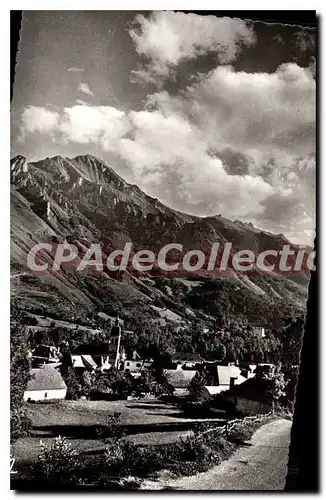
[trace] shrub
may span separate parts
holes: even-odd
[[[31,427],[31,422],[27,415],[26,410],[24,406],[20,406],[11,405],[10,419],[11,439],[13,442],[17,439],[24,436],[29,436]]]
[[[82,388],[80,383],[76,375],[75,371],[73,367],[69,367],[66,372],[66,373],[63,374],[64,380],[67,386],[67,390],[66,399],[69,400],[75,400],[79,398],[81,391]]]
[[[81,481],[79,476],[80,462],[77,451],[71,448],[71,444],[67,442],[64,437],[59,436],[54,439],[50,445],[47,445],[41,441],[40,444],[41,450],[38,459],[38,463],[35,471],[39,478],[49,482],[70,483],[77,483]]]
[[[189,393],[188,398],[189,400],[194,402],[201,401],[203,398],[203,393],[205,389],[205,379],[204,375],[198,372],[197,371],[195,375],[193,378],[190,382],[189,387]]]
[[[241,421],[243,422],[236,423],[234,427],[228,432],[227,436],[229,441],[234,442],[244,442],[250,440],[253,434],[263,423],[267,423],[269,420],[268,416],[265,418],[263,417],[259,419],[254,421],[246,420]]]
[[[235,448],[235,445],[231,443],[225,438],[216,433],[206,434],[201,434],[197,433],[174,443],[160,445],[142,446],[137,446],[123,439],[115,441],[111,440],[106,447],[105,460],[106,464],[105,473],[107,477],[122,476],[126,476],[130,475],[143,477],[156,471],[164,469],[169,469],[175,473],[187,475],[206,470],[211,466],[219,463],[230,455]]]
[[[30,422],[27,417],[23,399],[24,394],[29,378],[28,343],[28,332],[26,327],[23,323],[23,317],[18,308],[18,305],[14,302],[11,306],[10,333],[10,404],[11,441],[14,441],[20,437],[27,434]]]
[[[121,412],[114,412],[113,415],[109,415],[105,425],[97,428],[97,436],[105,438],[105,442],[113,438],[117,439],[121,439],[124,435],[124,430],[120,424],[120,420]]]
[[[126,456],[125,444],[122,439],[121,440],[113,441],[107,444],[105,452],[105,462],[107,467],[107,471],[108,475],[115,475],[124,471],[125,463],[124,465],[125,454]]]

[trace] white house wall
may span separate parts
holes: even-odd
[[[66,388],[62,388],[64,389],[51,390],[29,391],[25,391],[24,394],[24,401],[28,401],[29,399],[32,401],[41,401],[59,399],[65,399],[67,390]]]

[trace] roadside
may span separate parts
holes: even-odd
[[[156,481],[147,480],[142,483],[140,489],[145,490],[232,490],[270,490],[279,491],[284,489],[288,455],[288,448],[290,440],[291,420],[280,419],[268,423],[259,428],[254,434],[249,446],[242,446],[227,460],[206,472],[173,480],[166,473],[161,475]]]

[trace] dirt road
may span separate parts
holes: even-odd
[[[147,481],[143,484],[142,489],[168,490],[205,490],[283,490],[285,483],[285,479],[288,456],[288,448],[290,440],[290,433],[292,421],[281,419],[269,423],[261,427],[254,435],[249,446],[244,446],[238,449],[232,457],[209,471],[192,476],[173,480]]]

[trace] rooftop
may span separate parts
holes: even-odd
[[[189,384],[193,377],[195,376],[196,372],[195,370],[175,370],[165,369],[164,372],[167,377],[168,380],[174,388],[188,388]]]
[[[66,385],[59,371],[53,367],[48,365],[46,365],[42,368],[31,369],[30,372],[31,377],[28,382],[26,391],[35,391],[50,390],[67,389]]]
[[[257,378],[250,378],[244,382],[239,385],[235,385],[232,389],[232,393],[235,397],[239,397],[258,402],[269,404],[271,402],[269,393],[270,385],[270,381],[265,379]]]

